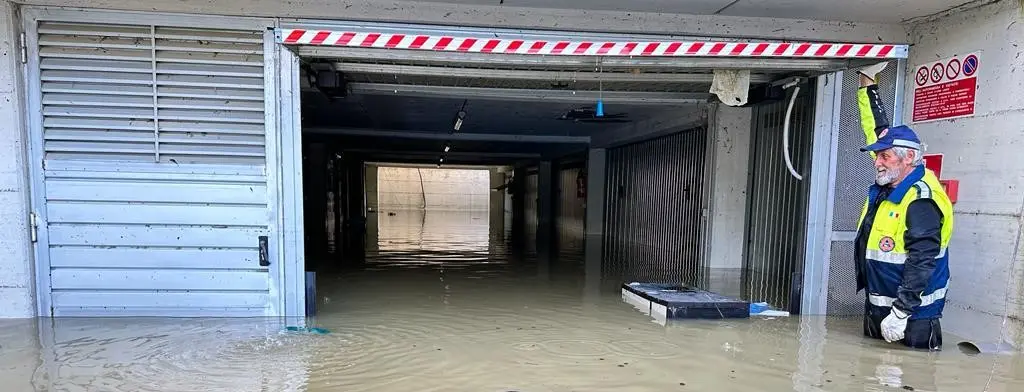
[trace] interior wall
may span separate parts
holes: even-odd
[[[705,235],[702,213],[704,206],[704,179],[707,130],[701,127],[608,150],[608,163],[606,195],[605,241],[603,275],[609,277],[618,277],[623,281],[645,281],[706,286],[704,257]]]
[[[408,210],[419,209],[443,211],[488,211],[490,202],[490,172],[485,169],[461,169],[398,167],[378,167],[377,188],[379,208],[385,210]]]
[[[1000,338],[1024,349],[1024,253],[1021,226],[1024,221],[1024,164],[1020,147],[1024,139],[1024,68],[1022,64],[1023,47],[1018,45],[1020,37],[1024,37],[1024,6],[1019,1],[1003,0],[968,11],[953,14],[915,26],[912,30],[913,45],[907,64],[908,81],[903,86],[905,94],[903,120],[917,132],[928,147],[928,152],[945,154],[941,178],[960,180],[959,199],[954,208],[954,233],[949,249],[952,280],[943,321],[943,329],[972,339],[994,341]],[[914,84],[912,76],[919,65],[954,56],[962,56],[977,51],[980,57],[977,84],[976,114],[972,117],[916,124],[911,123]],[[1002,332],[1003,316],[1007,316],[1006,327]]]
[[[789,171],[784,156],[784,124],[791,95],[796,91],[789,88],[786,100],[754,106],[752,113],[752,131],[750,145],[748,196],[746,200],[746,221],[744,279],[744,297],[754,302],[766,302],[774,307],[798,313],[800,302],[799,284],[802,280],[805,243],[809,181],[795,179]],[[815,91],[811,83],[801,85],[790,118],[788,141],[790,160],[795,171],[806,179],[810,173],[811,149],[813,140]]]
[[[329,253],[334,251],[333,244],[329,244],[329,240],[341,218],[337,216],[338,209],[342,204],[340,199],[337,205],[333,203],[336,193],[328,194],[331,190],[328,181],[329,173],[328,156],[330,147],[323,143],[303,143],[303,174],[302,183],[304,199],[303,206],[305,245],[306,269],[314,271],[324,264]]]

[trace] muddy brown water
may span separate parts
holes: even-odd
[[[397,214],[393,220],[381,219],[376,247],[370,250],[364,268],[319,276],[319,313],[309,324],[329,330],[327,335],[287,332],[281,320],[254,319],[70,318],[0,321],[0,391],[601,391],[985,391],[1024,391],[1024,360],[1019,356],[966,355],[958,351],[950,334],[941,353],[912,351],[861,337],[857,318],[795,317],[721,321],[690,321],[660,325],[623,302],[614,286],[597,289],[588,286],[575,259],[563,257],[544,269],[536,260],[516,261],[505,242],[488,234],[486,219],[402,219]]]

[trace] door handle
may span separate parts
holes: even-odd
[[[268,236],[258,236],[259,244],[259,265],[265,267],[270,265],[269,259],[268,242]]]

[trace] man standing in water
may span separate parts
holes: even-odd
[[[941,349],[942,339],[940,323],[950,276],[947,250],[953,227],[953,214],[951,202],[934,173],[923,166],[923,145],[913,130],[906,126],[890,126],[877,90],[877,74],[886,67],[886,62],[860,69],[860,87],[857,92],[861,121],[867,145],[860,150],[869,152],[877,171],[875,183],[869,189],[867,199],[863,207],[855,243],[855,258],[857,274],[857,291],[867,288],[863,334],[872,338],[901,343],[912,348],[935,350]]]

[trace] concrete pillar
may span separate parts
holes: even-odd
[[[34,261],[29,225],[29,200],[30,182],[26,157],[29,140],[26,135],[20,59],[18,44],[19,21],[15,13],[16,5],[9,1],[0,2],[0,50],[4,55],[0,57],[0,133],[0,250],[4,256],[0,265],[0,317],[26,318],[36,316]],[[44,225],[38,230],[46,230]]]
[[[378,184],[377,177],[378,179],[378,166],[369,164],[364,166],[365,187],[364,191],[366,200],[367,212],[371,212],[376,213],[379,208],[378,193],[377,194]]]
[[[537,244],[538,254],[542,256],[550,255],[553,242],[552,240],[554,216],[554,194],[553,189],[554,183],[553,166],[551,161],[540,161],[538,168],[538,198],[537,219],[538,223],[537,238]]]
[[[711,190],[710,194],[708,240],[709,245],[707,253],[709,290],[726,295],[739,295],[742,288],[742,270],[744,263],[743,243],[745,235],[747,188],[752,122],[752,110],[748,108],[740,108],[718,105],[709,112],[709,177]]]
[[[600,282],[603,257],[602,253],[604,238],[604,216],[606,180],[607,150],[602,148],[589,149],[587,165],[586,188],[585,242],[585,269],[587,288],[592,286],[596,290]]]
[[[504,181],[510,184],[505,188],[501,192],[503,200],[503,219],[504,223],[503,228],[503,233],[512,232],[514,215],[514,211],[511,179],[513,175],[513,168],[506,166],[501,168],[503,175]]]
[[[378,250],[378,240],[379,236],[378,229],[379,204],[378,193],[378,166],[374,165],[364,165],[365,186],[364,190],[367,203],[366,222],[366,234],[365,247],[367,251],[374,251]]]
[[[500,186],[504,185],[506,179],[505,174],[502,168],[495,167],[489,169],[489,174],[490,178],[489,185],[489,227],[492,238],[499,237],[504,234],[505,220],[505,199],[506,191]]]

